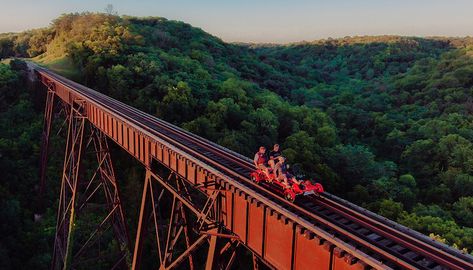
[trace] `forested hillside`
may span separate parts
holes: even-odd
[[[29,57],[93,88],[248,156],[252,155],[259,145],[281,144],[285,155],[294,167],[309,176],[319,179],[329,191],[454,246],[473,251],[473,39],[434,38],[430,39],[388,36],[347,38],[286,45],[251,45],[229,44],[185,23],[158,18],[138,18],[86,13],[64,15],[54,21],[49,28],[14,34],[0,34],[0,57]],[[45,236],[31,224],[31,206],[27,201],[28,185],[20,189],[15,183],[35,183],[41,127],[41,118],[33,111],[31,95],[27,95],[19,71],[13,67],[0,65],[0,125],[0,169],[13,173],[28,165],[28,176],[18,175],[0,183],[0,220],[15,220],[19,225],[1,224],[1,236],[17,230],[16,238],[35,246],[39,237],[47,244],[54,225],[55,195],[50,195],[49,215],[40,226],[50,234]],[[8,257],[18,250],[15,243],[1,239],[0,253]],[[133,169],[120,169],[130,182],[139,185],[139,177]],[[46,245],[37,252],[46,259],[50,252]],[[60,170],[60,162],[51,166],[50,171]],[[37,124],[23,124],[22,120],[33,121]],[[19,122],[11,126],[14,118]]]

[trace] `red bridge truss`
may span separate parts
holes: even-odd
[[[320,196],[305,197],[295,204],[285,200],[268,189],[254,183],[248,178],[253,166],[251,160],[234,152],[45,69],[33,66],[40,81],[47,89],[41,160],[41,191],[44,187],[50,131],[56,99],[60,99],[67,129],[67,143],[60,191],[52,269],[80,268],[81,261],[93,259],[89,248],[109,228],[113,233],[116,245],[116,263],[109,267],[139,269],[143,258],[143,251],[149,247],[145,241],[154,243],[152,260],[162,269],[182,268],[187,269],[230,269],[238,254],[245,250],[253,255],[253,268],[264,267],[280,269],[473,269],[473,258],[427,237],[327,193]],[[146,170],[134,243],[131,239],[108,145],[112,141],[140,162]],[[76,239],[74,232],[84,227],[79,220],[87,217],[86,210],[100,208],[103,214],[87,239]],[[80,172],[85,153],[92,153],[98,165],[91,176]]]

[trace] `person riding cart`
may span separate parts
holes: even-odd
[[[269,154],[269,158],[268,163],[273,170],[273,171],[277,170],[275,168],[276,163],[278,162],[278,158],[283,156],[279,148],[279,146],[278,144],[274,144],[273,149]]]
[[[256,168],[257,169],[261,170],[266,175],[268,179],[271,179],[268,168],[266,167],[267,159],[265,154],[266,152],[266,148],[263,146],[262,145],[259,149],[259,150],[255,155],[253,160]]]
[[[253,159],[256,170],[251,172],[250,175],[251,180],[260,185],[265,185],[283,196],[289,201],[294,202],[297,196],[302,196],[317,195],[324,192],[323,186],[319,183],[314,183],[309,180],[299,180],[293,175],[289,171],[284,157],[282,157],[279,151],[279,146],[275,145],[268,159],[265,154],[266,152],[265,146],[261,146]],[[265,165],[268,160],[272,167],[271,170]]]
[[[275,178],[286,186],[286,188],[289,188],[290,186],[288,180],[288,173],[286,161],[284,157],[280,156],[275,159],[277,161],[275,165],[275,171],[274,169]]]

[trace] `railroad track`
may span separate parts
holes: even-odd
[[[256,184],[249,179],[249,174],[254,168],[252,160],[239,154],[157,118],[142,112],[132,107],[91,89],[62,77],[40,67],[34,68],[46,73],[65,85],[94,100],[101,105],[146,130],[212,166],[268,199],[334,236],[366,254],[378,260],[384,268],[405,269],[473,269],[473,257],[437,242],[421,234],[386,219],[328,193],[318,196],[311,196],[302,198],[294,204],[285,200],[267,188]]]

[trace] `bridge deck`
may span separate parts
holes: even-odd
[[[43,68],[35,67],[37,73],[43,84],[48,85],[53,84],[55,93],[62,101],[72,105],[79,102],[85,102],[85,114],[88,120],[122,148],[148,168],[154,160],[161,163],[195,186],[214,181],[218,182],[224,189],[218,205],[220,222],[245,245],[271,266],[280,269],[360,269],[370,268],[385,269],[396,268],[419,269],[473,269],[473,258],[444,245],[329,194],[318,197],[313,196],[302,200],[297,204],[290,203],[264,187],[255,184],[248,178],[253,166],[251,160],[236,153],[213,143],[84,86],[69,80]]]

